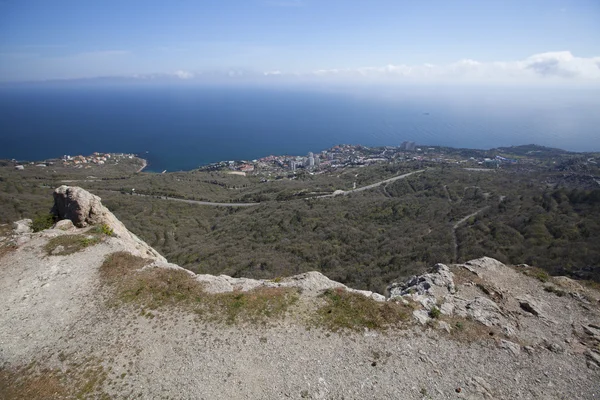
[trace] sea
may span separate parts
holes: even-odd
[[[148,172],[191,170],[210,163],[226,160],[251,160],[270,155],[302,155],[323,150],[338,144],[361,144],[367,146],[397,146],[403,141],[414,141],[419,144],[486,149],[503,146],[535,144],[575,151],[600,151],[600,90],[587,88],[459,87],[376,86],[368,87],[283,87],[192,85],[89,85],[54,84],[50,85],[17,85],[0,87],[0,158],[35,161],[67,155],[90,154],[97,151],[134,153],[148,160]]]

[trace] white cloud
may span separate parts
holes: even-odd
[[[180,79],[190,79],[194,77],[194,74],[190,72],[181,70],[179,70],[175,72],[174,75]]]
[[[550,52],[533,55],[523,60],[514,61],[481,62],[470,59],[464,59],[453,63],[441,65],[425,64],[418,65],[392,64],[381,67],[367,67],[352,69],[326,69],[316,70],[304,75],[318,78],[324,78],[358,80],[380,80],[424,83],[429,82],[439,83],[443,82],[478,83],[551,83],[571,82],[588,83],[600,83],[600,57],[576,57],[568,51]]]

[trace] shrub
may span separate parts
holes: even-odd
[[[441,311],[436,307],[432,307],[428,314],[431,318],[436,319],[440,317],[441,315]]]
[[[104,224],[97,226],[93,229],[95,233],[103,234],[107,236],[114,236],[114,230],[107,224]]]
[[[38,232],[43,230],[48,229],[55,223],[55,216],[50,213],[43,214],[38,214],[33,218],[31,227],[34,232]]]

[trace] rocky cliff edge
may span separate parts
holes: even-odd
[[[10,231],[5,225],[0,243],[0,392],[7,398],[345,398],[356,399],[388,397],[401,399],[496,398],[590,399],[600,397],[600,293],[595,289],[565,277],[550,277],[530,265],[510,266],[486,257],[460,264],[432,266],[431,272],[389,285],[386,295],[350,289],[315,272],[270,281],[194,274],[166,261],[161,255],[128,230],[94,195],[78,187],[61,186],[54,193],[57,222],[51,229],[33,234],[26,219],[15,223]],[[236,319],[239,311],[250,306],[261,307],[258,314]]]

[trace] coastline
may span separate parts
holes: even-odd
[[[139,157],[136,157],[142,160],[142,166],[135,172],[138,173],[139,173],[143,171],[148,165],[148,164],[147,160]]]

